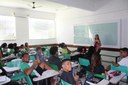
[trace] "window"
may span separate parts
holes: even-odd
[[[16,38],[16,32],[15,21],[15,17],[9,16],[1,16],[0,14],[0,40],[15,40]]]
[[[33,18],[29,18],[29,39],[44,39],[55,38],[55,21],[53,20],[37,19]]]

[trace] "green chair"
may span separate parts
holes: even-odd
[[[1,69],[4,65],[1,60],[0,62],[0,67]]]
[[[127,77],[128,75],[128,67],[126,66],[117,66],[117,67],[112,64],[109,66],[111,66],[111,70],[120,70],[122,72],[126,73]]]
[[[83,58],[79,58],[79,61],[80,65],[85,66],[89,66],[90,64],[89,60]]]
[[[11,76],[11,80],[16,80],[17,82],[17,80],[25,78],[25,74],[22,72],[18,73],[17,73],[13,76]]]
[[[120,70],[122,72],[126,73],[127,79],[125,78],[121,79],[124,81],[128,82],[128,67],[126,66],[117,66],[117,67],[112,64],[110,64],[111,68],[111,70]]]
[[[106,79],[106,76],[101,74],[94,74],[94,76],[99,78]],[[86,71],[86,76],[90,74],[90,72],[88,71]]]
[[[63,80],[61,80],[61,84],[64,85],[72,85],[68,83]]]
[[[10,61],[11,62],[7,62],[6,65],[8,67],[14,67],[12,62]]]
[[[49,63],[48,65],[55,70],[59,70],[57,65],[53,64],[51,64]]]
[[[71,59],[71,58],[70,54],[63,54],[64,58],[67,59]]]
[[[20,59],[15,59],[9,62],[7,62],[6,66],[9,67],[20,67],[20,63],[23,61]]]
[[[13,67],[20,67],[20,65],[22,61],[21,59],[15,59],[11,61],[13,65]]]
[[[99,78],[106,79],[106,76],[101,74],[94,74],[94,76]]]
[[[33,84],[29,76],[25,75],[22,71],[21,73],[18,73],[11,77],[12,78],[10,79],[15,81],[25,79],[26,80],[28,85],[33,85]],[[22,83],[22,82],[21,81],[21,83]]]
[[[29,76],[26,75],[25,78],[27,82],[28,85],[33,85],[33,84]]]
[[[24,74],[23,75],[25,76],[25,80],[26,80],[28,85],[33,85],[32,81],[29,76],[28,76]],[[24,67],[22,63],[21,62],[20,67],[21,71],[24,73],[23,69]]]

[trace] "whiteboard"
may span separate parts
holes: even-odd
[[[74,26],[74,43],[76,44],[80,44],[93,45],[94,43],[94,38],[95,34],[99,34],[102,46],[104,46],[109,47],[107,46],[116,47],[120,47],[119,43],[120,39],[120,31],[118,22],[113,22],[109,23],[104,23],[96,24],[82,25],[78,25]]]

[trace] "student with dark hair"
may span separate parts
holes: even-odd
[[[66,47],[68,46],[64,43],[60,43],[59,46],[60,48],[61,46],[61,53],[64,54],[70,54],[72,52]]]
[[[100,74],[105,73],[105,71],[104,67],[101,63],[101,55],[97,53],[94,53],[92,56],[91,61],[91,65],[87,67],[88,71],[89,71],[96,74]]]
[[[50,53],[51,55],[48,60],[48,63],[57,65],[60,70],[61,68],[61,61],[58,57],[58,47],[54,46],[50,48]]]
[[[86,47],[82,46],[80,46],[76,49],[78,50],[74,52],[72,52],[71,56],[71,60],[74,61],[79,61],[79,58],[83,58],[85,55],[86,51]]]
[[[88,49],[88,51],[85,55],[84,58],[89,60],[91,64],[91,60],[92,56],[95,52],[95,47],[94,46],[90,46]]]
[[[28,52],[26,50],[24,44],[21,44],[20,47],[20,52],[23,54]]]
[[[28,51],[29,51],[29,46],[28,42],[25,42],[25,50]]]
[[[36,50],[35,58],[41,60],[39,61],[44,62],[45,61],[44,58],[43,54],[42,49],[41,47],[37,47]]]
[[[14,46],[11,42],[9,45],[8,43],[8,50],[7,51],[8,55],[13,54],[14,54]]]
[[[114,62],[112,62],[113,65],[117,67],[121,65],[123,66],[127,66],[128,68],[128,48],[124,47],[126,48],[121,48],[120,51],[120,57],[122,58],[118,63]],[[106,69],[109,70],[110,70],[110,64],[109,67],[108,65]]]
[[[79,81],[79,76],[75,74],[73,77],[72,69],[72,65],[70,60],[68,59],[64,59],[62,62],[62,67],[63,71],[61,75],[61,79],[68,83],[72,85],[79,85],[78,79]]]
[[[3,43],[1,46],[1,48],[3,55],[5,55],[6,57],[7,53],[7,43]]]
[[[13,45],[14,49],[14,53],[15,55],[19,53],[19,47],[17,47],[17,43],[14,43]]]

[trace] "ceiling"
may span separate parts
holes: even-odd
[[[75,7],[76,8],[84,9],[85,10],[89,11],[93,11],[95,10],[94,3],[95,5],[97,1],[98,2],[104,1],[106,0],[0,0],[0,6],[9,7],[20,8],[32,10],[42,11],[53,12],[57,12],[61,10],[65,10],[70,9]],[[31,2],[35,2],[35,9],[31,8],[33,7],[33,3]]]
[[[67,9],[68,7],[69,6],[65,5],[53,2],[45,0],[0,0],[0,6],[8,7],[21,8],[33,10],[42,11],[52,12],[56,12],[63,9]],[[33,2],[35,2],[35,9],[31,8],[33,7]]]

